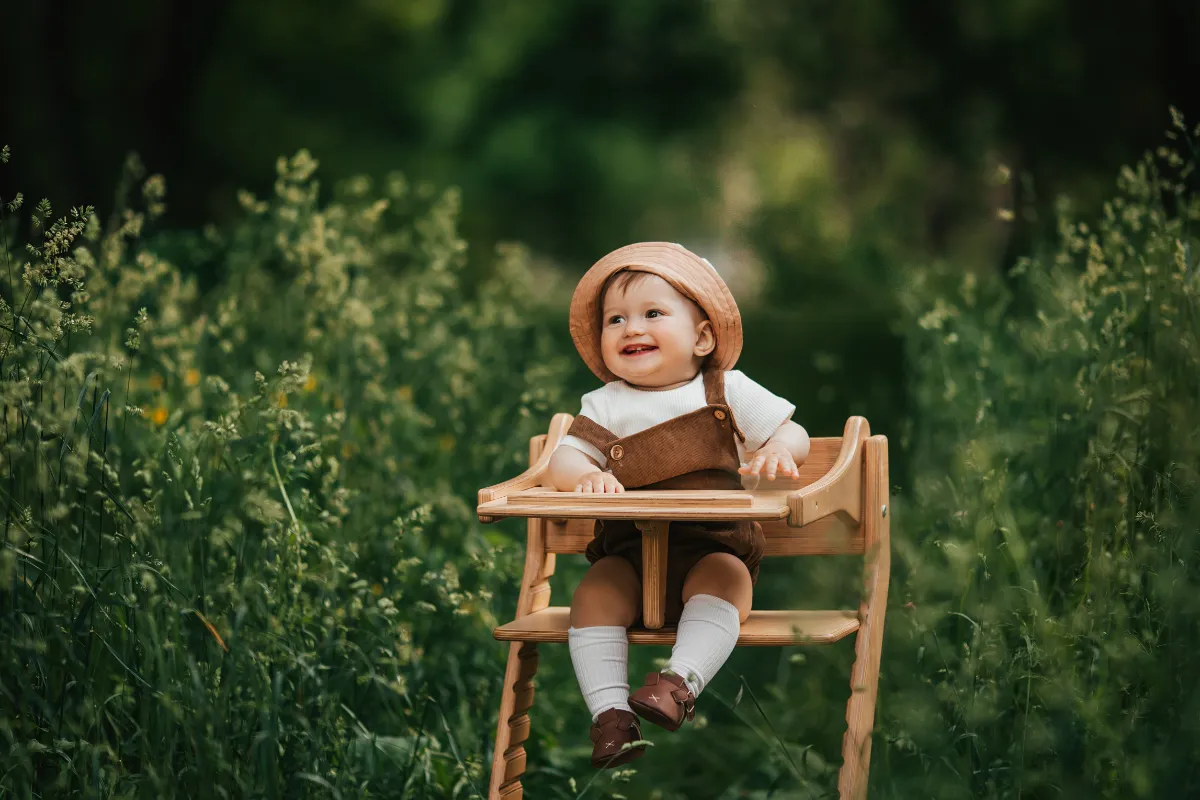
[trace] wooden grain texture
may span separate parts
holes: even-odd
[[[823,476],[811,484],[789,494],[787,500],[789,511],[788,521],[791,526],[800,527],[832,514],[837,514],[857,524],[861,521],[862,486],[862,444],[869,435],[869,425],[863,417],[856,416],[848,418],[841,441],[841,447],[835,462]]]
[[[847,704],[847,727],[843,742],[843,765],[839,772],[839,791],[842,798],[861,800],[866,797],[869,773],[872,729],[875,713],[885,614],[890,573],[890,516],[886,510],[889,499],[887,439],[883,435],[869,438],[865,446],[864,515],[864,540],[867,556],[864,569],[864,588],[859,612],[860,628],[856,636],[855,659],[851,675],[851,695]]]
[[[509,649],[498,719],[491,774],[489,782],[489,800],[519,800],[524,795],[519,778],[524,772],[526,756],[523,744],[528,738],[530,726],[528,712],[534,700],[533,678],[537,668],[537,643],[513,643]],[[549,580],[555,570],[555,555],[546,553],[545,540],[546,520],[530,519],[527,524],[526,556],[515,616],[517,620],[547,608],[550,598]],[[531,464],[538,463],[551,436],[534,436],[530,441],[529,458]]]
[[[549,552],[568,554],[580,554],[584,553],[588,544],[594,536],[595,520],[591,519],[571,519],[567,520],[547,520],[547,528],[546,545]]]
[[[729,491],[699,490],[673,490],[651,491],[634,490],[613,494],[602,494],[530,490],[521,492],[516,496],[509,496],[508,501],[529,505],[559,505],[566,501],[573,505],[595,506],[592,513],[598,513],[607,507],[633,503],[650,507],[691,508],[703,509],[752,506],[754,498],[751,494],[735,490]]]
[[[710,493],[718,498],[699,505],[689,500],[677,504],[668,493],[631,490],[612,495],[584,495],[571,492],[549,493],[534,489],[534,492],[518,491],[496,500],[481,504],[477,508],[477,515],[494,519],[512,517],[555,519],[702,520],[762,520],[785,519],[789,513],[787,491],[748,492],[737,490]],[[525,502],[531,493],[534,502]]]
[[[507,717],[507,741],[502,753],[503,764],[500,773],[498,792],[519,781],[526,764],[526,754],[523,744],[529,733],[529,720],[527,712],[532,706],[535,693],[533,677],[537,671],[537,643],[525,642],[518,647],[517,670],[514,682],[506,687],[512,692],[511,710]]]
[[[835,515],[819,519],[801,528],[793,528],[784,521],[765,521],[761,523],[765,539],[765,557],[864,554],[862,526],[851,525],[844,517]]]
[[[802,528],[792,528],[783,520],[769,520],[761,522],[765,538],[765,555],[769,557],[864,554],[862,526],[854,526],[836,515],[820,519]],[[548,553],[583,554],[594,535],[594,520],[588,519],[548,520],[546,531],[546,545]]]
[[[642,615],[647,628],[656,629],[663,627],[665,616],[667,559],[669,538],[669,522],[648,521],[635,523],[642,534],[642,580],[643,598]]]
[[[859,626],[858,612],[850,610],[754,610],[741,627],[737,646],[781,646],[803,644],[831,644],[858,630]],[[527,641],[539,643],[566,643],[569,624],[569,607],[552,607],[504,625],[494,630],[494,637],[501,641]],[[630,644],[671,645],[675,642],[676,630],[672,625],[653,630],[639,627],[629,629]]]

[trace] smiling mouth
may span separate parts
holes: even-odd
[[[631,345],[622,349],[621,355],[636,356],[646,354],[657,350],[657,347],[650,345]]]

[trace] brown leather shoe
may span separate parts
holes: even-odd
[[[645,685],[630,696],[629,703],[636,713],[644,719],[669,731],[676,731],[682,724],[685,718],[690,721],[694,718],[695,697],[682,678],[673,674],[656,672],[646,675]]]
[[[632,743],[641,739],[640,725],[636,716],[630,712],[623,709],[612,708],[601,713],[591,728],[590,737],[594,744],[591,765],[598,769],[612,768],[627,763],[645,754],[645,744],[622,749],[624,745]]]

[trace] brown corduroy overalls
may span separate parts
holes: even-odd
[[[568,432],[607,454],[609,470],[626,489],[705,489],[742,490],[736,438],[746,441],[725,399],[723,370],[704,370],[703,377],[707,405],[624,438],[618,437],[588,417],[576,416]],[[687,574],[699,560],[710,553],[727,552],[739,557],[749,569],[752,581],[756,581],[766,542],[760,524],[752,521],[678,521],[669,525],[665,613],[665,624],[676,624],[682,612],[682,590]],[[631,562],[640,577],[642,568],[642,536],[632,520],[599,520],[585,554],[591,564],[606,556],[619,556]]]

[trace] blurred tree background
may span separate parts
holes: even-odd
[[[430,541],[403,542],[404,553],[428,566],[474,536],[469,506],[478,483],[511,476],[525,435],[596,383],[570,349],[565,309],[576,279],[595,259],[617,246],[646,238],[679,241],[708,256],[732,285],[743,311],[747,341],[739,367],[798,405],[797,419],[817,435],[837,434],[848,414],[863,414],[892,440],[892,478],[916,508],[897,546],[897,568],[925,581],[908,595],[898,576],[893,605],[915,599],[927,626],[914,633],[889,616],[889,648],[910,658],[884,666],[887,748],[878,745],[893,792],[918,786],[933,752],[978,795],[1007,792],[1007,764],[1027,764],[1025,751],[984,759],[989,730],[1014,718],[973,716],[937,693],[984,685],[967,643],[1008,657],[1013,696],[1034,663],[1051,676],[1080,655],[1035,626],[1048,615],[1035,608],[1023,656],[1005,587],[986,593],[988,569],[1009,552],[981,543],[982,571],[930,557],[934,533],[971,547],[991,531],[993,482],[1015,461],[1051,471],[1003,495],[1035,529],[1057,518],[1054,536],[1069,536],[1073,517],[1052,504],[1078,504],[1075,451],[1056,452],[1045,442],[1064,436],[1094,459],[1088,406],[1062,434],[1055,415],[1077,380],[1075,354],[993,357],[991,335],[1013,311],[997,298],[1017,284],[1007,272],[1022,256],[1075,241],[1053,209],[1069,193],[1076,218],[1096,217],[1113,195],[1118,168],[1160,143],[1172,104],[1193,122],[1200,117],[1200,4],[1183,0],[1030,0],[897,3],[764,0],[648,0],[644,2],[431,0],[270,0],[195,4],[126,0],[117,8],[71,0],[9,4],[0,20],[0,61],[10,79],[0,98],[0,144],[13,147],[0,192],[50,198],[56,210],[91,202],[109,223],[124,201],[118,180],[129,151],[166,179],[170,199],[143,246],[210,291],[223,326],[277,291],[300,306],[311,301],[296,280],[313,266],[273,238],[294,236],[293,212],[320,232],[332,219],[345,272],[380,268],[367,288],[353,283],[356,303],[389,296],[390,278],[419,287],[453,261],[455,323],[473,332],[448,349],[420,290],[390,301],[370,323],[338,293],[331,302],[356,337],[377,326],[364,349],[380,362],[343,376],[339,333],[326,323],[302,330],[250,314],[262,326],[236,340],[264,373],[284,357],[279,339],[326,342],[319,385],[348,395],[381,379],[403,408],[440,409],[396,445],[410,455],[378,485],[355,478],[386,516],[396,473],[414,503],[431,491],[449,507]],[[395,170],[414,186],[461,187],[462,207],[446,199],[437,248],[420,245],[424,222],[358,251],[360,232],[335,202],[335,186],[359,174],[382,178]],[[576,774],[583,734],[567,658],[548,654],[538,680],[555,689],[539,696],[534,786]],[[436,686],[468,721],[498,684],[485,617],[447,621],[469,658],[427,636],[430,673],[463,668],[484,687]],[[805,671],[780,660],[777,684],[813,696],[844,680],[841,656],[811,656]],[[1109,758],[1135,739],[1114,732],[1072,797],[1104,784],[1109,798],[1154,781],[1122,774]],[[784,721],[835,753],[842,723],[839,702],[795,705]],[[319,178],[319,199],[282,193],[271,163],[305,147],[321,164],[288,167]],[[1013,585],[1074,592],[1070,569],[1037,550]],[[833,592],[838,579],[772,563],[769,570],[803,580],[763,582],[767,607],[812,586]],[[510,298],[495,289],[512,252],[496,246],[514,240],[529,247],[529,284]],[[1016,291],[1019,303],[1073,319],[1073,294],[1034,283]],[[973,310],[977,284],[1000,312],[951,331],[942,296]],[[1189,419],[1183,359],[1161,375],[1176,421]],[[985,634],[946,627],[975,603],[1006,619]],[[470,436],[476,423],[490,461],[458,469],[450,453]],[[1170,625],[1179,665],[1193,664],[1197,636],[1178,614]],[[477,569],[481,598],[495,588],[499,617],[511,609],[502,570]],[[1155,249],[1138,244],[1155,264],[1171,263],[1174,231],[1155,217]],[[363,183],[341,185],[367,230],[378,221]],[[954,650],[933,686],[926,648],[930,634]],[[1079,730],[1108,730],[1074,708],[1058,719],[1066,742]],[[1002,445],[949,459],[983,424]],[[986,369],[986,402],[977,409],[954,392]],[[1029,748],[1047,763],[1070,751],[1035,729]],[[759,679],[775,667],[757,655],[738,653],[732,665]],[[1104,555],[1106,525],[1087,510],[1077,522]],[[1183,785],[1185,769],[1150,761],[1157,786]],[[1110,674],[1116,683],[1150,668],[1126,653]],[[357,541],[395,558],[360,514]],[[720,755],[728,727],[719,721],[698,738]],[[487,362],[512,372],[481,380],[473,360],[487,345]],[[1023,393],[990,422],[988,404],[1015,386]],[[556,577],[556,596],[568,591],[580,565],[565,563]],[[1168,566],[1141,551],[1131,580]],[[252,362],[239,348],[239,360],[214,354],[203,372]],[[478,414],[440,408],[447,396],[471,397]],[[384,422],[394,402],[373,388],[366,395]],[[512,395],[484,423],[491,385]],[[241,190],[276,198],[282,210],[262,211]],[[503,546],[520,528],[496,526],[486,540]],[[405,184],[381,181],[392,203],[410,196]],[[375,591],[347,581],[334,601]],[[483,729],[470,744],[478,757],[492,733]],[[1091,671],[1081,669],[1077,688],[1086,701]],[[1027,414],[1047,417],[1023,440]],[[406,342],[413,319],[429,341]],[[1104,241],[1105,254],[1123,253],[1124,241]],[[1176,707],[1164,688],[1153,710]],[[439,385],[450,356],[463,362]],[[1120,716],[1097,699],[1094,716]],[[522,407],[521,430],[504,427]],[[1092,630],[1084,613],[1070,630]],[[1135,198],[1149,208],[1155,189]],[[901,760],[920,750],[920,767]]]
[[[497,241],[519,240],[564,278],[547,312],[565,324],[565,294],[590,263],[615,246],[642,239],[681,240],[708,255],[727,276],[747,311],[746,370],[797,401],[810,428],[837,431],[847,411],[862,411],[891,431],[904,417],[902,358],[887,277],[908,263],[946,259],[967,270],[1003,267],[1038,230],[1027,220],[1006,221],[997,215],[1032,198],[992,180],[1001,165],[1030,178],[1044,199],[1067,190],[1086,210],[1102,198],[1117,167],[1157,141],[1169,103],[1187,112],[1200,106],[1194,34],[1200,29],[1200,6],[1186,0],[915,3],[654,0],[639,3],[451,0],[275,0],[189,4],[128,0],[120,10],[74,0],[9,5],[0,35],[0,53],[13,80],[3,98],[6,140],[16,151],[14,183],[49,197],[59,207],[110,196],[126,151],[136,150],[150,169],[165,174],[172,198],[164,226],[184,231],[235,217],[237,189],[266,190],[274,178],[264,166],[303,147],[320,159],[324,181],[399,169],[412,179],[463,188],[463,228],[479,278]],[[580,367],[574,388],[587,389],[591,379]]]

